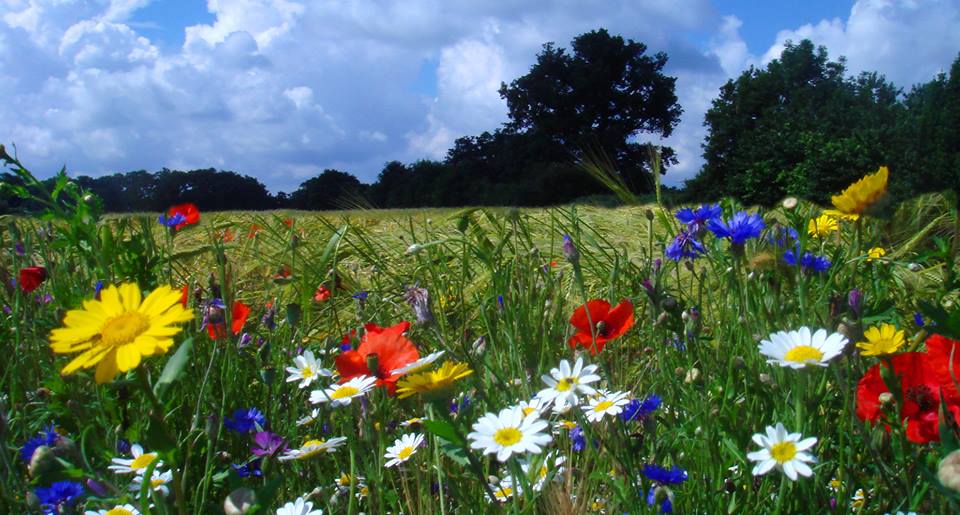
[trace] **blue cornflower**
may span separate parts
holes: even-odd
[[[116,447],[118,453],[124,455],[131,455],[132,445],[130,441],[123,438],[119,438],[117,442]]]
[[[642,401],[639,399],[633,399],[626,405],[621,413],[621,417],[624,422],[628,422],[634,420],[641,420],[657,409],[662,404],[662,400],[657,394],[652,394]]]
[[[186,222],[186,219],[183,214],[177,213],[172,216],[168,217],[162,214],[158,217],[158,223],[167,227],[175,227]]]
[[[469,408],[471,404],[471,400],[469,396],[464,395],[463,400],[458,402],[456,399],[452,400],[450,404],[450,412],[453,414],[461,413],[460,412]]]
[[[747,240],[759,237],[765,225],[761,216],[756,214],[750,214],[745,211],[739,211],[733,215],[729,222],[724,221],[721,217],[710,219],[707,223],[707,228],[719,238],[725,238],[730,239],[732,244],[736,246],[741,246],[745,244]]]
[[[368,295],[368,291],[359,291],[352,296],[352,298],[359,300],[363,300],[367,299]]]
[[[254,459],[247,463],[241,464],[242,465],[231,464],[232,469],[235,471],[240,478],[255,477],[262,477],[261,464],[261,459]]]
[[[66,513],[68,508],[72,507],[85,492],[82,484],[72,481],[61,481],[53,483],[50,487],[37,487],[34,492],[44,513],[55,514]]]
[[[653,464],[648,464],[643,466],[641,473],[649,479],[661,485],[673,485],[682,483],[687,480],[688,475],[686,471],[676,466],[671,469],[667,469],[663,467]]]
[[[253,407],[247,409],[241,408],[234,411],[232,418],[224,416],[224,425],[229,429],[242,434],[248,433],[261,430],[266,426],[266,417],[257,409]]]
[[[784,248],[790,247],[796,245],[800,238],[798,232],[791,227],[777,225],[773,233],[768,237],[768,241],[775,244],[779,247]]]
[[[719,204],[708,205],[704,204],[695,209],[687,208],[683,208],[677,211],[675,215],[678,220],[685,225],[690,232],[696,235],[701,234],[709,221],[713,219],[721,217],[723,212]]]
[[[573,444],[572,447],[573,451],[578,452],[582,451],[585,448],[586,442],[582,429],[579,424],[570,431],[570,437]]]
[[[30,462],[36,449],[42,446],[51,447],[55,446],[60,436],[55,430],[55,426],[52,424],[43,429],[43,431],[28,439],[20,451],[21,460],[25,462]]]
[[[682,230],[670,244],[666,247],[665,252],[666,257],[674,261],[678,261],[684,258],[696,259],[707,252],[700,242],[696,240],[694,235],[686,231]]]
[[[799,264],[804,271],[818,273],[827,271],[832,264],[830,260],[824,256],[818,256],[806,251],[799,259]],[[798,261],[797,258],[797,251],[789,250],[784,252],[783,258],[786,263],[792,266],[796,266]]]
[[[94,288],[94,297],[95,299],[100,300],[100,295],[102,290],[104,286],[103,280],[99,280],[95,283]]]
[[[916,325],[921,328],[924,327],[925,323],[922,314],[918,312],[914,312],[914,319],[915,325]]]
[[[667,487],[656,486],[650,488],[647,495],[647,503],[651,506],[659,503],[661,513],[672,513],[672,506],[673,494]]]

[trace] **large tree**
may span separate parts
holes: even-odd
[[[333,169],[326,169],[319,175],[303,182],[290,198],[290,206],[297,209],[314,210],[328,210],[354,208],[359,202],[362,206],[362,192],[364,187],[357,178],[348,173]]]
[[[675,94],[675,79],[664,74],[663,69],[667,62],[666,54],[645,55],[647,48],[644,44],[610,35],[604,28],[577,36],[572,42],[572,54],[549,43],[545,44],[535,63],[527,74],[501,86],[500,95],[508,103],[510,122],[506,125],[507,131],[535,133],[554,139],[567,153],[568,159],[581,154],[582,150],[601,151],[614,160],[626,180],[637,191],[649,191],[650,182],[643,172],[645,153],[634,139],[643,133],[668,137],[678,122],[682,111]]]

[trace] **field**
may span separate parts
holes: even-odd
[[[542,209],[237,213],[197,213],[181,205],[162,215],[103,216],[66,178],[55,191],[29,191],[47,210],[43,217],[4,219],[1,230],[3,291],[0,342],[7,357],[2,370],[0,511],[147,513],[515,513],[876,513],[957,511],[960,485],[960,397],[952,370],[959,364],[957,224],[954,200],[931,194],[897,205],[883,199],[874,174],[835,211],[801,201],[765,211],[725,201],[684,211],[657,205],[603,209],[581,205]]]

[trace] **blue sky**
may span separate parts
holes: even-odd
[[[927,80],[948,67],[960,49],[960,0],[827,0],[767,2],[736,0],[557,0],[539,2],[431,0],[209,0],[1,0],[0,7],[0,118],[0,142],[17,144],[22,160],[44,176],[65,165],[74,174],[96,175],[139,169],[218,167],[256,176],[274,191],[291,191],[301,182],[329,167],[347,171],[370,183],[389,160],[441,159],[455,138],[495,129],[508,118],[497,88],[526,72],[545,41],[567,46],[575,35],[602,27],[670,55],[667,72],[677,77],[677,94],[685,110],[680,126],[665,143],[676,148],[680,161],[664,180],[678,185],[701,167],[702,118],[721,85],[750,66],[762,66],[778,56],[785,41],[808,38],[827,47],[833,60],[844,54],[850,72],[878,71],[901,87]]]

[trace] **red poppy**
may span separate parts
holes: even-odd
[[[396,388],[396,383],[400,376],[390,373],[396,369],[401,368],[420,358],[419,353],[412,342],[400,334],[403,324],[410,325],[406,322],[387,328],[383,328],[378,332],[366,332],[357,350],[350,350],[342,352],[336,357],[335,362],[338,371],[341,377],[340,382],[345,382],[355,377],[364,375],[375,376],[377,380],[377,385],[386,387],[389,395],[394,395]],[[368,360],[372,354],[376,356],[378,370],[372,371],[368,368]]]
[[[200,219],[200,213],[196,205],[189,203],[185,203],[172,206],[168,209],[167,216],[172,217],[180,214],[185,220],[174,227],[175,230],[179,230],[187,225],[192,225],[198,223]]]
[[[332,296],[332,292],[324,285],[321,284],[317,289],[315,293],[314,300],[318,302],[324,302],[328,300]]]
[[[181,290],[181,296],[180,301],[181,305],[185,308],[187,307],[189,292],[189,285],[185,284]]]
[[[221,241],[225,242],[232,242],[235,237],[234,233],[232,232],[230,228],[226,228],[219,234]]]
[[[352,329],[349,333],[342,335],[341,342],[342,345],[349,345],[354,337],[356,336],[357,331],[356,329]]]
[[[940,395],[942,391],[948,410],[956,417],[960,417],[960,396],[946,389],[937,376],[936,369],[936,357],[924,353],[909,352],[896,355],[891,358],[894,373],[900,380],[903,404],[900,408],[900,417],[907,422],[906,435],[909,440],[916,443],[924,443],[939,441],[939,419]],[[862,420],[875,423],[881,418],[882,412],[879,395],[889,390],[882,377],[880,367],[890,366],[885,362],[869,368],[858,384],[856,414]]]
[[[19,273],[19,286],[24,293],[30,293],[37,289],[47,278],[47,272],[45,267],[37,266],[32,266],[21,269]]]
[[[960,380],[960,341],[953,340],[938,334],[932,334],[926,340],[926,352],[930,358],[931,365],[939,381],[950,394],[956,394],[960,397],[954,379]],[[951,375],[951,361],[953,372]]]
[[[590,350],[591,354],[596,354],[601,351],[606,343],[620,337],[634,325],[634,311],[632,303],[625,299],[611,309],[610,303],[604,300],[589,300],[586,305],[578,307],[571,317],[570,322],[576,329],[576,333],[569,339],[568,343],[571,348],[575,348],[578,344]],[[593,346],[593,332],[596,337],[596,345]],[[586,314],[589,308],[589,320]],[[592,320],[593,328],[589,325]]]
[[[252,224],[249,230],[247,238],[253,238],[257,236],[262,229],[259,225],[255,224]]]
[[[282,223],[288,227],[292,228],[294,224],[294,222],[293,220],[288,218],[283,220]]]
[[[287,265],[283,265],[277,272],[274,277],[276,279],[283,279],[291,277],[291,268]]]
[[[250,307],[239,301],[235,301],[232,308],[231,325],[231,331],[234,336],[241,332],[244,325],[250,312]],[[226,337],[224,323],[211,323],[207,325],[208,334],[211,339],[218,339]]]
[[[365,335],[384,333],[402,335],[408,331],[411,323],[407,321],[401,321],[400,323],[387,327],[382,327],[374,323],[368,323],[364,325]]]

